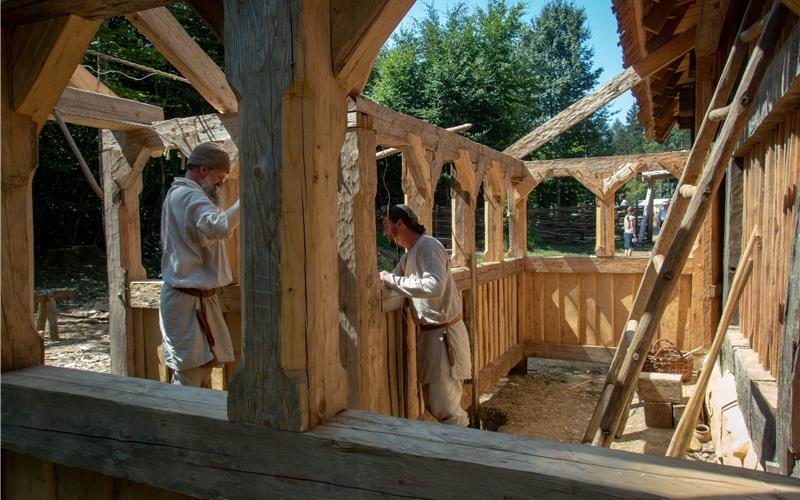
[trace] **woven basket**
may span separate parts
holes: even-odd
[[[693,360],[691,356],[685,356],[673,343],[666,339],[660,339],[655,342],[653,347],[648,353],[644,364],[643,371],[649,372],[681,374],[681,380],[684,384],[691,379],[693,372]]]

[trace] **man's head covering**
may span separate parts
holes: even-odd
[[[187,162],[187,166],[205,166],[212,169],[217,169],[226,171],[230,170],[230,159],[228,154],[223,147],[218,144],[211,142],[204,142],[195,147],[189,156]]]

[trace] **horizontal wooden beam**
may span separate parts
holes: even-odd
[[[123,15],[133,12],[171,4],[176,0],[72,0],[68,1],[58,0],[3,0],[2,5],[2,25],[19,25],[67,15],[73,15],[88,19],[94,19],[98,20],[110,17]]]
[[[373,117],[373,126],[376,133],[377,144],[398,148],[408,146],[408,132],[419,136],[425,149],[436,152],[441,155],[442,163],[451,163],[458,157],[460,150],[469,152],[471,160],[480,163],[487,163],[491,161],[497,161],[504,174],[508,173],[511,177],[522,177],[524,166],[521,161],[489,147],[470,140],[460,135],[411,116],[403,114],[364,98],[358,97],[350,100],[348,122],[355,122],[355,110]]]
[[[60,112],[64,120],[68,123],[101,129],[118,130],[134,130],[143,128],[164,119],[163,108],[101,93],[93,92],[72,87],[66,87],[55,108]]]
[[[682,171],[688,157],[688,151],[675,151],[673,152],[583,158],[548,160],[526,161],[525,166],[532,174],[544,177],[559,177],[574,176],[574,172],[586,169],[592,174],[612,174],[625,164],[634,164],[641,165],[641,168],[637,168],[637,172],[644,172],[661,170],[676,171]]]
[[[564,273],[569,274],[578,273],[625,274],[640,274],[644,272],[648,262],[648,258],[625,257],[607,258],[599,258],[592,256],[577,256],[573,257],[527,257],[525,263],[525,272],[552,273]],[[688,259],[681,274],[691,274],[693,268],[692,259]]]
[[[687,491],[707,497],[729,496],[784,498],[800,496],[799,481],[768,473],[534,439],[347,410],[304,434],[227,421],[227,393],[163,384],[155,381],[44,366],[4,374],[2,388],[2,447],[47,461],[125,478],[191,496],[238,498],[271,497],[322,497],[327,498],[382,497],[466,498],[525,497],[536,491],[575,498],[617,497],[650,498],[656,492]]]
[[[526,357],[531,357],[569,361],[593,362],[598,363],[610,363],[613,358],[616,349],[611,347],[557,344],[537,343],[530,342],[521,344],[521,348]]]

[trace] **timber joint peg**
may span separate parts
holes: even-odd
[[[262,169],[259,167],[254,167],[253,172],[254,177],[259,178],[257,177],[261,177],[262,173]]]

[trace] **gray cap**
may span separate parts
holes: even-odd
[[[230,161],[229,156],[223,147],[218,144],[211,142],[204,142],[195,147],[189,156],[187,162],[187,166],[206,166],[212,169],[216,169],[228,171],[230,168]]]

